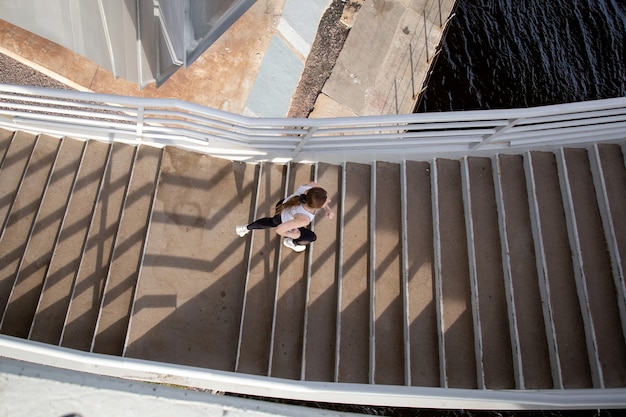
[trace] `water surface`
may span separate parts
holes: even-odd
[[[426,90],[417,108],[417,112],[527,107],[626,96],[626,0],[459,0],[455,16],[451,22],[440,54],[435,64]]]

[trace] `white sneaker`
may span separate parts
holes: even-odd
[[[250,231],[247,227],[247,225],[239,225],[237,226],[236,227],[236,233],[241,237],[243,237],[249,233]]]
[[[307,246],[302,245],[298,245],[294,243],[292,238],[285,238],[283,242],[284,246],[288,247],[296,252],[301,252],[305,250]]]

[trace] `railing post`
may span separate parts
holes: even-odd
[[[397,79],[394,79],[394,87],[395,105],[395,110],[396,114],[399,114],[399,107],[398,96]]]
[[[428,34],[426,25],[427,23],[426,15],[426,11],[425,8],[423,13],[424,29],[424,34],[426,58],[426,62],[428,62],[430,61],[428,48]]]
[[[143,134],[144,112],[144,106],[139,106],[137,109],[137,128],[136,133],[138,141],[142,141],[143,137],[142,138]]]
[[[442,9],[441,5],[442,1],[440,0],[438,2],[439,19],[440,21],[440,27],[443,27],[442,13]]]
[[[318,129],[318,127],[313,126],[315,127],[309,127],[308,131],[304,136],[300,142],[296,147],[292,153],[291,157],[294,158],[308,142],[312,136]]]
[[[412,97],[414,100],[416,96],[415,85],[415,79],[414,81],[415,75],[415,71],[413,58],[412,47],[412,43],[409,43],[409,54],[411,73],[411,83],[412,93]]]

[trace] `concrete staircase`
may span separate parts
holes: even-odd
[[[244,164],[177,149],[64,139],[0,130],[0,333],[91,352],[299,380],[482,389],[601,388],[626,387],[626,302],[624,276],[626,253],[626,174],[623,148],[614,144],[512,155],[367,164]],[[301,184],[313,179],[329,190],[337,216],[333,221],[319,217],[312,226],[320,238],[301,255],[283,247],[274,232],[260,231],[239,239],[233,226],[270,214],[276,201]]]

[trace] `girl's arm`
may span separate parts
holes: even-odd
[[[329,202],[330,204],[331,200],[329,197],[326,202],[322,207],[325,211],[325,214],[329,219],[333,219],[334,217],[334,213],[330,207],[329,206]]]
[[[307,226],[310,222],[306,216],[300,214],[296,214],[294,219],[288,221],[283,223],[277,226],[275,230],[278,235],[285,237],[296,239],[300,237],[300,232],[297,228]]]

